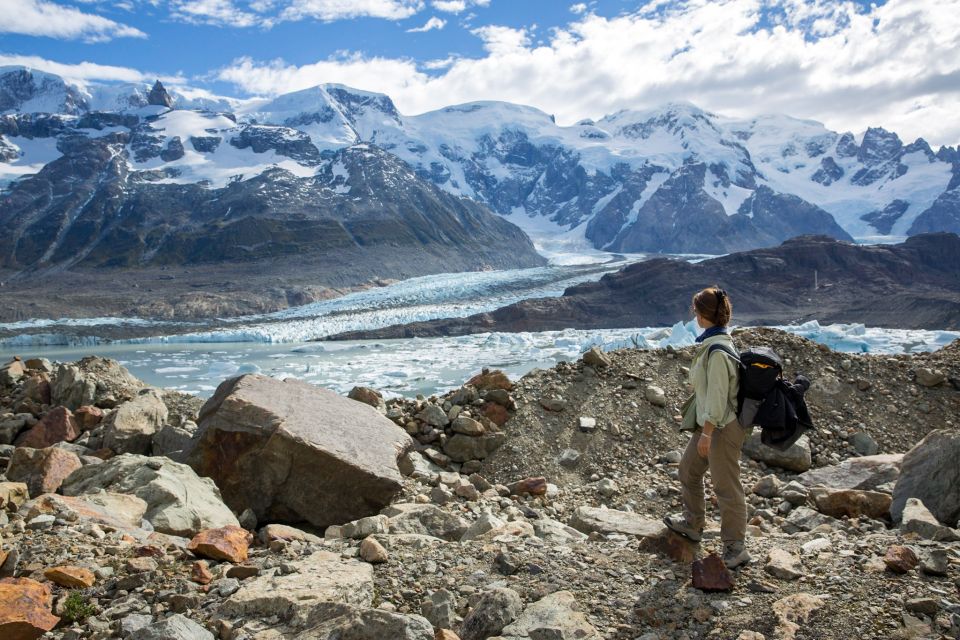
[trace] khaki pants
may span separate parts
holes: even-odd
[[[693,434],[679,464],[679,478],[682,485],[683,514],[689,524],[696,528],[703,527],[705,519],[704,476],[709,468],[714,490],[718,499],[721,521],[721,538],[724,543],[744,541],[746,534],[746,506],[743,488],[740,479],[740,455],[746,432],[735,419],[724,427],[713,431],[709,456],[706,460],[698,454],[697,445],[702,431],[699,427]]]

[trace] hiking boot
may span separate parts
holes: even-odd
[[[743,542],[734,542],[730,543],[725,543],[724,547],[723,562],[728,569],[733,569],[742,565],[750,562],[752,559]]]
[[[694,542],[700,542],[702,537],[702,527],[698,528],[692,527],[680,513],[663,517],[664,524],[672,531],[689,539]]]

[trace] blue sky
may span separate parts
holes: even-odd
[[[149,81],[160,75],[171,85],[240,98],[281,93],[331,81],[389,94],[403,113],[417,113],[449,104],[482,99],[506,100],[537,106],[566,123],[623,109],[646,109],[680,99],[735,118],[776,112],[822,121],[832,129],[858,132],[873,124],[893,129],[909,140],[922,135],[935,144],[958,144],[960,133],[960,0],[892,0],[872,3],[841,0],[592,0],[583,3],[553,0],[0,0],[0,64],[23,64],[62,75],[78,82]]]

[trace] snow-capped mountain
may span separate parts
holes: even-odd
[[[552,220],[558,233],[578,233],[596,248],[626,252],[690,252],[719,253],[774,244],[799,234],[818,233],[844,239],[887,241],[925,231],[960,231],[960,160],[957,149],[944,147],[935,153],[923,139],[905,145],[895,133],[872,127],[861,136],[833,132],[816,122],[775,115],[740,120],[709,113],[690,104],[676,103],[645,111],[626,111],[564,127],[538,109],[498,101],[453,106],[416,116],[400,115],[389,96],[328,84],[280,96],[242,102],[165,92],[156,86],[75,87],[55,77],[19,69],[0,74],[0,122],[0,184],[34,174],[62,155],[66,140],[125,134],[116,151],[137,181],[217,190],[279,169],[307,181],[332,168],[337,150],[368,144],[403,160],[417,175],[452,195],[474,199],[522,227],[544,227],[536,220]]]

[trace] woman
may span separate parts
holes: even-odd
[[[737,353],[727,329],[732,313],[732,305],[725,291],[716,286],[699,291],[693,298],[693,310],[699,326],[705,330],[695,340],[700,345],[690,366],[689,378],[695,392],[684,405],[682,429],[694,431],[692,437],[680,461],[679,476],[682,486],[683,513],[668,516],[663,520],[670,529],[694,541],[700,542],[705,518],[703,477],[709,468],[721,515],[721,538],[724,544],[723,560],[727,567],[734,568],[750,561],[750,556],[745,547],[746,521],[746,504],[740,477],[739,459],[746,432],[737,419],[738,367],[733,358],[718,348],[708,355],[711,345],[721,344]]]

